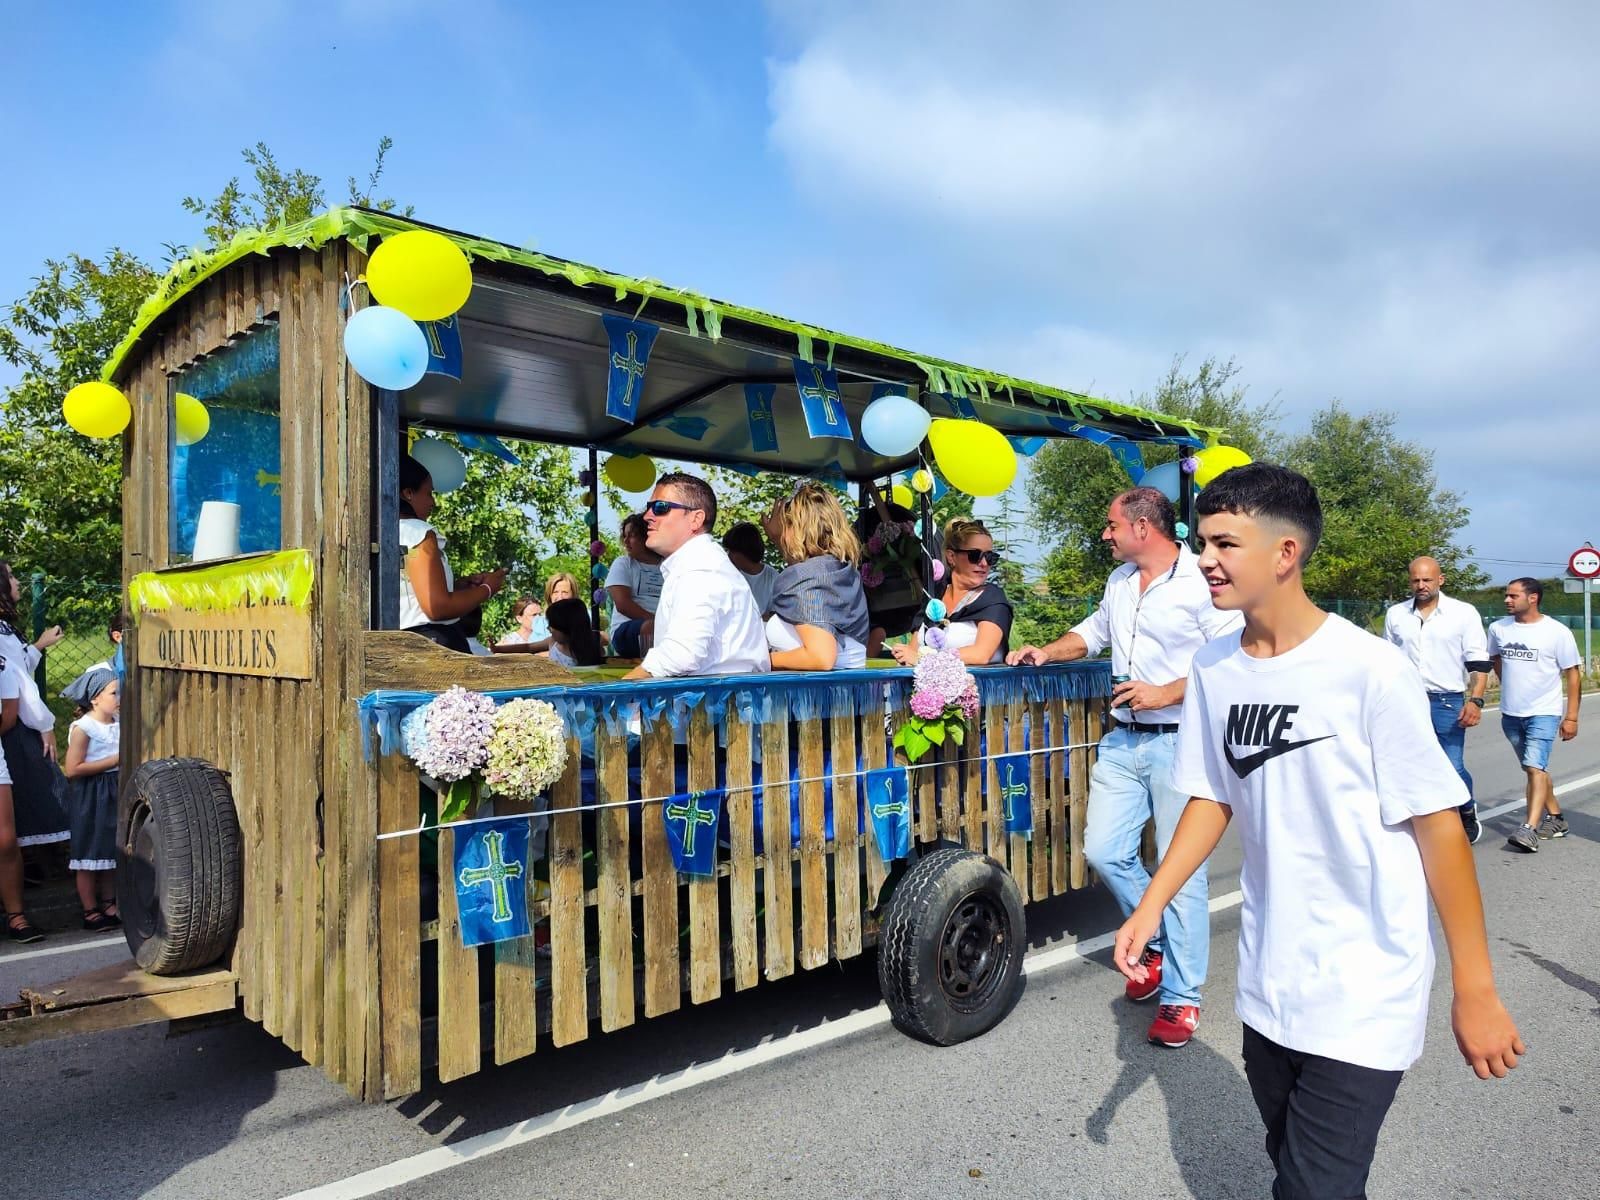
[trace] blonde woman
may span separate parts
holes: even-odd
[[[515,653],[548,654],[552,641],[547,621],[539,620],[544,627],[538,636],[520,640],[515,632],[494,646],[494,653]],[[579,599],[577,579],[571,573],[559,572],[549,576],[544,590],[546,612],[558,601]],[[517,614],[521,619],[522,611]]]
[[[770,601],[771,616],[766,625],[772,668],[789,670],[824,670],[864,668],[869,621],[865,595],[859,571],[861,545],[843,509],[829,488],[804,482],[789,499],[778,502],[765,523],[788,566],[778,575]]]
[[[980,520],[956,517],[945,525],[943,556],[946,570],[939,597],[946,609],[946,645],[970,666],[1004,662],[1013,618],[1013,609],[1001,586],[988,577],[1000,560],[991,536]],[[920,651],[920,636],[907,645],[891,648],[895,659],[905,665],[914,665]]]

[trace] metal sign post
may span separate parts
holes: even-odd
[[[1581,583],[1584,599],[1584,668],[1586,672],[1593,668],[1591,649],[1592,600],[1596,578],[1600,576],[1600,552],[1593,547],[1592,543],[1586,542],[1584,546],[1573,552],[1569,558],[1568,573]]]

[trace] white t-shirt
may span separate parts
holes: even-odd
[[[1110,574],[1101,603],[1091,615],[1072,629],[1086,642],[1088,658],[1096,656],[1109,645],[1112,651],[1112,674],[1161,685],[1186,677],[1193,654],[1206,642],[1243,627],[1240,613],[1216,609],[1194,553],[1181,544],[1172,567],[1141,591],[1138,567],[1125,562]],[[1180,720],[1180,706],[1134,712],[1125,707],[1112,711],[1119,719],[1144,724],[1168,724]]]
[[[775,615],[768,618],[765,624],[767,641],[771,650],[780,652],[803,648],[803,642],[795,625]],[[835,635],[837,654],[834,669],[840,670],[865,668],[866,663],[865,644],[845,635]]]
[[[20,700],[20,688],[12,669],[13,658],[0,656],[0,702],[15,699]],[[10,786],[12,781],[3,751],[0,749],[0,785]]]
[[[434,534],[440,552],[447,590],[454,590],[453,572],[444,553],[446,539],[430,524],[419,519],[402,517],[399,522],[399,538],[403,559],[421,543],[430,532]],[[403,630],[432,623],[443,624],[455,624],[458,618],[450,618],[434,622],[423,612],[404,562],[402,561],[400,599],[399,628]]]
[[[1418,613],[1414,600],[1391,606],[1385,615],[1384,637],[1402,649],[1421,675],[1428,691],[1456,693],[1464,691],[1465,663],[1487,661],[1489,657],[1482,618],[1473,606],[1440,593],[1433,613],[1425,618]]]
[[[664,586],[655,616],[654,644],[640,665],[653,677],[768,672],[770,660],[764,629],[744,575],[731,563],[722,547],[708,534],[695,535],[662,563]]]
[[[1331,614],[1307,641],[1280,656],[1259,660],[1243,653],[1238,631],[1206,644],[1194,656],[1175,749],[1173,787],[1229,806],[1244,849],[1236,1011],[1246,1024],[1281,1046],[1379,1070],[1404,1070],[1421,1055],[1434,963],[1429,927],[1429,893],[1410,818],[1460,806],[1470,798],[1433,734],[1428,701],[1420,677],[1399,649]]]
[[[1547,616],[1535,622],[1521,623],[1509,616],[1494,622],[1489,629],[1488,652],[1501,659],[1502,714],[1515,717],[1564,714],[1565,701],[1561,675],[1562,671],[1579,666],[1580,658],[1573,633],[1567,626]]]
[[[605,587],[621,586],[629,588],[636,603],[648,612],[653,613],[657,612],[663,585],[662,569],[659,564],[642,563],[624,554],[611,563],[606,579]],[[615,620],[634,619],[616,613]]]
[[[92,716],[86,715],[72,722],[70,729],[83,731],[88,739],[83,761],[90,762],[120,753],[120,722],[115,720],[105,724]]]
[[[763,615],[770,613],[772,596],[780,573],[769,565],[763,564],[761,572],[753,576],[741,571],[756,601],[758,612]]]

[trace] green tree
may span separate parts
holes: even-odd
[[[46,260],[42,272],[0,318],[0,358],[21,373],[0,399],[0,498],[6,516],[0,522],[0,552],[23,573],[40,572],[55,579],[109,584],[120,579],[120,444],[83,439],[65,427],[60,414],[61,399],[73,385],[96,377],[159,278],[159,270],[126,250],[114,248],[101,255],[74,253]],[[213,199],[186,198],[182,207],[204,219],[202,249],[223,242],[247,225],[271,226],[308,216],[324,204],[320,178],[300,170],[284,170],[264,142],[242,153],[252,172],[253,188],[245,192],[234,178]],[[365,185],[350,179],[351,201],[391,210],[395,201],[374,196],[392,140],[383,138]]]
[[[1439,486],[1433,467],[1433,453],[1395,435],[1395,414],[1384,412],[1355,415],[1335,401],[1315,416],[1308,432],[1287,442],[1283,459],[1316,485],[1324,512],[1324,536],[1306,571],[1307,588],[1314,596],[1376,603],[1403,594],[1409,560],[1423,553],[1435,557],[1457,593],[1481,586],[1488,577],[1468,559],[1473,547],[1457,544],[1469,512],[1460,495]]]
[[[1042,569],[1049,596],[1064,598],[1068,611],[1081,611],[1086,597],[1098,597],[1114,562],[1100,539],[1110,498],[1134,484],[1127,472],[1101,447],[1074,438],[1050,442],[1033,460],[1026,491],[1040,539],[1048,548]],[[1136,399],[1140,406],[1227,431],[1224,439],[1257,458],[1271,457],[1280,443],[1276,427],[1279,418],[1277,402],[1254,403],[1236,380],[1238,364],[1207,357],[1192,374],[1185,372],[1183,358],[1175,358],[1155,390]],[[1148,467],[1174,459],[1178,451],[1168,446],[1146,445],[1141,448]]]

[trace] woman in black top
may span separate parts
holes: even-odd
[[[945,525],[943,554],[946,570],[939,597],[945,606],[946,645],[970,666],[1003,662],[1009,647],[1009,634],[1013,620],[1013,609],[1001,586],[988,578],[999,557],[993,548],[993,539],[980,520],[957,517]],[[920,651],[920,636],[908,646],[893,647],[894,658],[906,665],[914,664]]]

